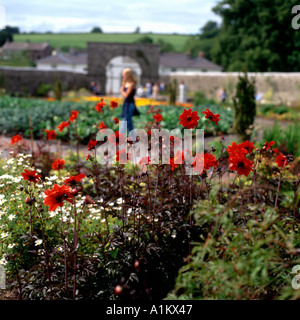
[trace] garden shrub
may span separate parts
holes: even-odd
[[[254,122],[256,114],[255,88],[255,81],[249,81],[246,72],[244,76],[239,76],[237,85],[236,86],[236,93],[233,99],[234,111],[234,127],[236,131],[239,136],[241,141],[248,140],[250,139],[252,131],[251,128]]]
[[[201,242],[195,246],[189,263],[181,269],[173,292],[169,295],[168,299],[232,299],[236,300],[247,299],[300,299],[300,291],[292,288],[291,281],[294,276],[291,272],[293,267],[300,262],[298,251],[300,243],[300,237],[299,221],[288,215],[281,215],[272,208],[274,207],[250,204],[241,216],[238,209],[224,206],[217,206],[213,208],[206,206],[199,206],[195,213],[197,223],[206,229],[206,236],[202,238]]]

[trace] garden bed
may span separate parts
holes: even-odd
[[[41,300],[56,299],[123,300],[200,299],[220,298],[233,299],[299,299],[299,291],[291,287],[293,267],[299,264],[299,222],[300,214],[299,177],[292,171],[298,160],[292,155],[278,151],[276,141],[264,141],[260,147],[248,141],[226,145],[222,138],[217,145],[195,155],[192,163],[186,161],[187,149],[182,160],[182,152],[174,154],[175,136],[172,140],[169,164],[147,162],[144,158],[137,164],[121,162],[122,149],[114,155],[116,161],[109,165],[98,164],[96,157],[97,142],[91,129],[86,158],[74,151],[62,158],[50,149],[46,137],[44,149],[32,150],[30,145],[22,148],[22,137],[13,137],[10,156],[0,160],[0,264],[5,266],[9,286],[7,290],[17,291],[17,299]],[[95,105],[71,104],[56,119],[55,112],[60,105],[51,102],[45,107],[37,101],[36,113],[51,109],[54,126],[50,120],[48,130],[54,130],[59,123],[69,124],[56,134],[79,142],[83,140],[78,132],[86,123],[113,122],[114,112],[119,112],[118,108],[112,109],[109,104],[96,111]],[[200,111],[167,106],[164,115],[162,107],[145,107],[143,128],[158,128],[180,123],[181,128],[190,129],[201,127],[207,132],[227,119],[225,114],[216,114],[210,110]],[[133,153],[133,146],[129,143],[126,159]],[[23,110],[34,110],[32,106],[22,106]],[[38,133],[43,129],[40,118]],[[51,134],[48,139],[57,138]],[[176,161],[181,158],[181,164]]]

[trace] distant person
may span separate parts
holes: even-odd
[[[184,82],[182,80],[179,85],[179,103],[186,103],[186,87]]]
[[[152,85],[150,81],[148,81],[145,86],[146,86],[146,95],[147,97],[151,97],[152,93]]]
[[[218,93],[218,99],[221,103],[225,102],[226,98],[226,93],[224,88],[222,87],[221,87]]]
[[[134,98],[136,91],[136,83],[137,81],[131,69],[127,68],[123,70],[122,75],[122,85],[120,91],[124,99],[123,107],[121,116],[123,121],[127,121],[127,127],[129,132],[134,129],[133,124],[132,117],[140,115],[140,114],[136,107]],[[126,128],[123,123],[120,124],[119,133],[127,134],[126,133]],[[132,139],[135,140],[135,136],[132,136]]]
[[[101,93],[101,87],[99,83],[97,83],[97,85],[95,81],[91,81],[90,86],[90,92],[95,95],[99,96]]]
[[[144,97],[145,96],[144,93],[144,88],[141,86],[140,85],[137,89],[137,96],[140,97]]]
[[[158,97],[160,89],[158,83],[156,83],[158,82],[154,83],[152,90],[152,96],[156,101],[158,98]]]
[[[166,83],[162,82],[160,84],[160,91],[162,91],[162,93],[165,89],[165,84]]]

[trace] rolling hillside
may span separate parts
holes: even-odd
[[[66,49],[69,47],[84,49],[86,48],[86,43],[95,41],[104,42],[132,43],[136,41],[142,37],[148,36],[152,38],[155,44],[160,39],[173,45],[176,52],[184,52],[184,46],[186,41],[191,35],[171,34],[160,34],[148,33],[150,34],[142,33],[138,34],[132,33],[37,33],[35,34],[18,34],[14,35],[14,42],[24,42],[28,40],[31,42],[44,42],[48,41],[53,48],[57,48]]]

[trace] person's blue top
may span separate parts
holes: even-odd
[[[134,88],[128,97],[124,99],[124,102],[121,117],[124,118],[129,111],[129,113],[133,112],[132,114],[133,116],[137,116],[141,114],[139,112],[137,109],[135,104],[134,97],[136,92],[136,88]],[[127,87],[126,86],[124,89],[125,93],[127,89]]]
[[[131,92],[129,96],[123,100],[125,101],[123,102],[134,102],[134,97],[136,92],[136,88],[134,88]],[[125,93],[127,91],[127,87],[125,87],[124,89]]]

